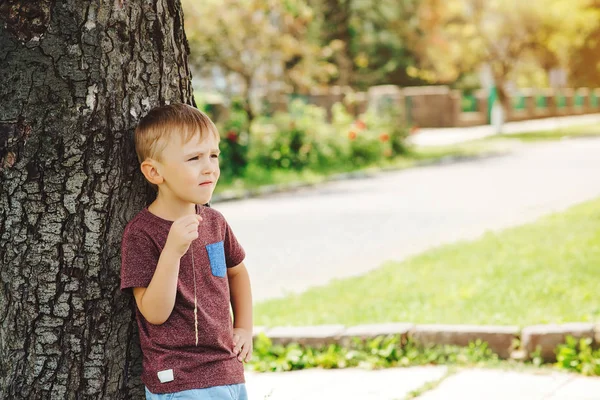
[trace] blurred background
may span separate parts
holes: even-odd
[[[322,325],[315,331],[297,330],[328,339],[339,327],[387,323],[496,325],[522,327],[539,324],[600,321],[597,293],[600,256],[600,0],[183,0],[196,104],[216,121],[221,135],[221,180],[212,204],[225,215],[246,250],[253,290],[257,331],[274,337],[294,334],[276,327]],[[295,346],[277,347],[264,337],[256,343],[254,369],[264,371],[361,366],[379,367],[440,362],[446,351],[415,352],[394,342],[376,341],[361,351],[332,346],[316,352]],[[559,367],[600,376],[600,350],[592,353],[587,342],[572,341],[558,352]],[[490,357],[480,343],[447,356],[479,362]],[[511,350],[530,346],[514,339]],[[528,359],[539,365],[541,358],[533,353]]]
[[[231,0],[184,0],[185,26],[190,48],[196,104],[215,120],[221,132],[222,177],[213,202],[225,214],[248,253],[259,325],[355,324],[382,322],[518,324],[597,320],[600,308],[588,302],[593,292],[590,267],[600,260],[598,245],[598,202],[550,220],[538,218],[599,197],[600,105],[600,1],[594,0]],[[515,231],[499,231],[528,223]],[[466,240],[473,241],[442,247],[438,246]]]
[[[404,152],[403,141],[412,129],[431,127],[462,127],[490,123],[493,104],[503,105],[507,122],[598,110],[600,54],[600,3],[596,0],[533,0],[525,2],[513,0],[384,0],[380,1],[360,0],[183,0],[186,32],[189,40],[197,104],[220,123],[225,151],[224,176],[226,182],[245,175],[251,181],[269,180],[261,169],[304,171],[344,170],[392,159]]]

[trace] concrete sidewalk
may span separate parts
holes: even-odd
[[[418,397],[419,400],[445,400],[450,399],[473,400],[502,400],[507,399],[516,400],[600,400],[600,378],[583,377],[578,375],[554,372],[550,373],[522,373],[510,371],[490,370],[465,370],[454,375],[443,381],[437,388]]]
[[[483,126],[449,128],[425,128],[420,130],[408,139],[409,143],[419,146],[440,146],[480,139],[495,135],[494,127],[490,125],[483,125]],[[600,114],[589,114],[587,115],[557,117],[506,123],[503,127],[503,133],[508,135],[512,134],[551,130],[555,130],[575,126],[600,124]]]
[[[426,366],[424,367],[396,368],[373,371],[358,369],[328,370],[317,369],[280,373],[246,373],[247,385],[250,400],[396,400],[404,400],[413,391],[423,389],[424,385],[442,380],[433,390],[423,390],[418,400],[600,400],[600,379],[550,371],[541,369],[537,372],[520,372],[491,369],[469,369],[447,376],[448,369],[443,366]]]

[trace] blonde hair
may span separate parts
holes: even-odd
[[[146,116],[141,119],[135,131],[134,138],[137,156],[140,163],[149,158],[160,161],[160,157],[170,138],[174,135],[180,135],[184,143],[186,143],[199,133],[203,137],[207,134],[212,134],[218,142],[219,136],[217,128],[207,115],[195,108],[189,105],[181,103],[176,103],[151,109]]]

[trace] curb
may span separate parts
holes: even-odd
[[[210,204],[219,203],[246,199],[281,193],[287,193],[296,191],[307,188],[313,187],[330,182],[369,178],[377,176],[387,172],[392,172],[421,167],[453,164],[463,162],[474,161],[504,155],[509,152],[484,152],[480,154],[464,156],[446,156],[436,160],[432,160],[418,161],[407,167],[388,167],[370,168],[365,170],[334,174],[324,177],[322,181],[316,182],[309,182],[295,181],[282,184],[265,185],[257,188],[244,190],[229,190],[213,195]]]
[[[336,344],[347,347],[354,338],[368,340],[383,336],[397,336],[401,339],[409,338],[426,346],[439,345],[449,345],[466,346],[470,343],[479,340],[487,343],[489,348],[502,359],[515,358],[524,359],[539,349],[541,357],[548,362],[556,361],[555,349],[559,345],[565,343],[567,336],[591,339],[594,346],[600,344],[600,326],[592,323],[575,323],[527,326],[522,329],[516,326],[468,325],[446,325],[442,324],[418,325],[407,323],[387,323],[385,324],[372,324],[347,327],[340,325],[328,325],[269,328],[258,326],[254,330],[254,339],[264,333],[274,344],[285,345],[296,343],[306,346],[318,347]],[[515,343],[520,343],[521,349],[514,349]]]

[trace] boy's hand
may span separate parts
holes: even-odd
[[[248,330],[241,328],[234,328],[233,331],[234,353],[238,356],[238,360],[247,362],[251,359],[253,348],[252,334]]]
[[[165,249],[172,251],[181,258],[187,251],[192,241],[198,238],[198,227],[203,218],[199,215],[195,214],[194,215],[190,215],[180,218],[173,222],[169,232],[165,246]]]

